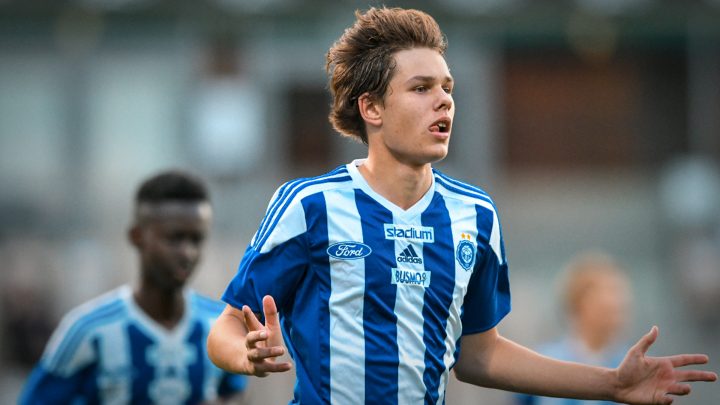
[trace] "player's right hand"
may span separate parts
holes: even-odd
[[[266,377],[269,373],[278,372],[284,372],[290,370],[291,366],[290,362],[276,362],[277,357],[282,356],[285,352],[282,333],[280,326],[277,308],[273,298],[268,295],[263,298],[263,309],[265,321],[265,326],[260,322],[257,317],[248,306],[243,306],[242,310],[248,331],[246,336],[247,358],[250,369],[250,374],[261,377]]]

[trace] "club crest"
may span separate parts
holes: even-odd
[[[457,247],[456,254],[456,259],[463,269],[467,270],[467,271],[471,270],[474,264],[476,255],[476,249],[475,245],[472,241],[468,240],[470,237],[469,235],[463,234],[463,239],[461,239]]]

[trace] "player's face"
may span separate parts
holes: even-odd
[[[200,259],[202,245],[208,232],[211,216],[211,210],[208,203],[167,202],[153,205],[143,220],[138,223],[131,232],[136,233],[133,237],[133,242],[140,252],[142,271],[142,282],[151,284],[156,287],[163,289],[174,289],[181,288],[188,281]]]
[[[443,159],[447,154],[455,108],[452,97],[453,81],[444,57],[437,51],[427,48],[414,48],[399,51],[394,55],[396,68],[385,95],[380,110],[382,122],[382,138],[379,145],[387,150],[398,161],[414,165],[422,165]]]

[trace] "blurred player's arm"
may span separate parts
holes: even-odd
[[[545,396],[607,400],[635,404],[671,404],[673,395],[687,395],[690,390],[689,381],[714,381],[718,378],[714,373],[695,370],[678,370],[681,366],[707,363],[706,355],[681,355],[665,357],[650,357],[644,355],[657,337],[657,328],[654,328],[631,348],[620,366],[616,369],[597,367],[551,359],[504,338],[494,328],[485,332],[464,336],[461,342],[460,356],[454,369],[459,380],[481,386]]]
[[[18,399],[18,404],[64,404],[71,403],[74,398],[81,393],[82,387],[89,377],[96,361],[90,338],[90,332],[73,314],[67,314],[53,333],[42,357],[29,376]]]
[[[227,306],[214,324],[209,334],[207,344],[208,354],[213,363],[217,366],[232,373],[251,375],[263,377],[272,372],[282,372],[290,370],[291,366],[289,362],[276,362],[275,359],[285,353],[276,305],[272,297],[266,296],[263,300],[263,306],[265,325],[260,322],[255,314],[246,306],[241,310],[230,305]]]
[[[75,396],[80,392],[80,386],[82,382],[82,377],[78,375],[67,377],[63,377],[53,374],[47,370],[42,365],[38,365],[31,373],[22,391],[18,400],[18,405],[45,404],[65,404],[70,403]]]

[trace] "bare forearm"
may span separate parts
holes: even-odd
[[[616,391],[617,378],[614,370],[551,359],[506,339],[496,334],[490,344],[486,344],[478,351],[473,347],[465,347],[465,341],[461,350],[461,358],[456,366],[456,374],[461,381],[487,387],[546,396],[567,397],[586,399],[612,400]],[[470,350],[475,356],[462,357],[465,349]]]

